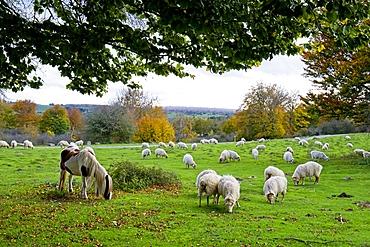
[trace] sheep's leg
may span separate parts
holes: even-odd
[[[220,194],[217,194],[217,205],[219,205],[219,200]]]
[[[318,184],[319,180],[319,176],[316,176],[316,178],[314,184]]]
[[[202,193],[200,193],[199,198],[199,207],[201,207],[201,201]]]
[[[207,196],[207,206],[209,206],[209,196]]]
[[[304,185],[305,177],[303,177],[302,180],[302,187]]]
[[[218,204],[217,199],[217,195],[214,195],[213,202],[213,204]]]
[[[237,202],[236,200],[236,204],[239,209],[241,207],[238,200]]]
[[[282,201],[281,202],[285,201],[284,200],[285,194],[285,192],[280,193],[282,194]]]

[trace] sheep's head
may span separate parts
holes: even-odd
[[[298,185],[300,178],[300,177],[293,176],[292,179],[294,181],[294,185]]]
[[[227,206],[229,214],[230,213],[232,213],[232,210],[236,202],[234,199],[226,197],[225,200],[224,204]]]

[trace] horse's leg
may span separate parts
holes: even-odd
[[[65,170],[60,170],[60,180],[58,190],[61,191],[65,188],[64,187],[66,180],[67,171]]]
[[[68,180],[69,186],[69,192],[73,192],[73,176],[71,173],[69,176],[69,182]]]
[[[87,180],[86,182],[87,178],[84,176],[80,176],[82,177],[82,181],[81,194],[82,198],[87,199],[88,199],[87,194]]]

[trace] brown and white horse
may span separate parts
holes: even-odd
[[[95,191],[97,196],[103,195],[106,200],[111,199],[112,195],[112,179],[105,169],[97,160],[94,152],[92,148],[88,147],[82,150],[80,150],[77,146],[73,145],[74,146],[69,146],[63,150],[62,150],[60,158],[60,174],[59,191],[63,191],[66,180],[67,172],[70,174],[69,179],[69,192],[73,192],[72,182],[74,175],[83,177],[82,178],[81,196],[85,199],[88,199],[87,191],[91,186],[95,177]]]

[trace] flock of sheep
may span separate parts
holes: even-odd
[[[4,140],[0,140],[0,147],[4,147],[9,148],[9,147],[14,148],[18,146],[18,145],[23,146],[24,146],[25,150],[26,148],[30,148],[33,149],[34,147],[34,146],[32,142],[28,140],[26,140],[22,143],[18,143],[17,141],[13,140],[11,141],[10,145],[5,141]]]

